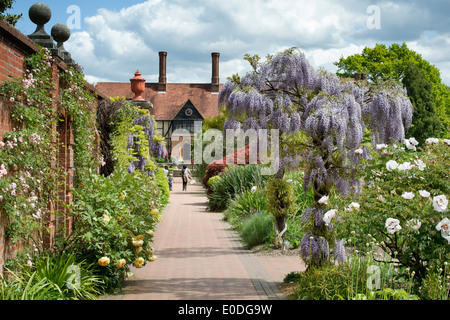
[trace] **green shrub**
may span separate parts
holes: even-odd
[[[243,223],[240,235],[243,241],[247,248],[251,248],[265,243],[269,241],[273,237],[274,233],[273,219],[268,213],[262,212],[254,215]]]
[[[61,238],[58,247],[61,252],[72,252],[85,257],[92,263],[101,264],[107,277],[122,278],[131,264],[142,268],[152,255],[151,245],[155,225],[159,220],[159,211],[162,207],[161,200],[161,191],[158,186],[158,182],[144,172],[137,170],[130,175],[124,168],[117,167],[112,174],[106,177],[92,173],[90,177],[85,182],[85,188],[75,190],[76,201],[71,205],[72,213],[74,220],[74,232],[66,238]],[[124,259],[126,263],[119,268],[115,265]],[[100,263],[101,258],[109,263]],[[114,280],[107,283],[114,283]]]
[[[255,186],[257,187],[262,185],[266,181],[267,177],[261,174],[261,167],[257,165],[234,165],[227,167],[223,173],[219,175],[220,179],[215,179],[213,184],[210,184],[211,188],[211,192],[207,195],[208,199],[208,206],[211,211],[224,211],[229,205],[230,201],[234,199],[239,195]]]
[[[297,285],[295,291],[294,298],[300,300],[346,300],[349,298],[351,278],[351,269],[349,265],[341,265],[318,268],[311,268],[306,272],[301,272],[295,277]],[[360,274],[354,281],[358,281],[360,286],[363,286],[365,279],[364,274]]]
[[[330,201],[330,208],[338,208],[336,218],[333,223],[340,238],[347,239],[351,237],[353,242],[358,244],[361,251],[366,242],[363,236],[370,235],[374,238],[384,252],[390,256],[396,258],[403,267],[415,272],[416,284],[418,286],[426,274],[426,267],[432,265],[441,265],[450,258],[450,252],[448,242],[448,232],[444,229],[438,231],[438,225],[443,223],[448,216],[448,209],[445,209],[447,200],[442,201],[442,208],[435,207],[434,201],[438,198],[448,199],[450,192],[449,178],[450,174],[450,146],[441,140],[436,144],[426,145],[422,148],[418,146],[418,151],[410,150],[411,146],[401,149],[401,146],[385,148],[372,154],[373,160],[367,163],[364,175],[365,185],[360,194],[353,194]],[[349,210],[348,207],[351,202],[357,202],[360,206],[358,210]],[[402,166],[395,169],[395,162],[388,161],[395,161]],[[415,166],[409,167],[403,164],[408,163]],[[397,226],[395,229],[389,226]],[[388,163],[394,166],[390,167]]]
[[[155,176],[156,182],[160,191],[160,199],[159,199],[161,206],[165,206],[169,203],[170,191],[167,177],[164,173],[163,169],[161,168],[156,168],[155,172]]]
[[[450,297],[450,278],[449,273],[450,269],[447,261],[443,265],[437,266],[429,266],[427,269],[427,273],[422,282],[419,293],[423,300],[448,300]]]

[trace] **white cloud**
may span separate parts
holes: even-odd
[[[234,73],[242,74],[249,70],[248,63],[242,59],[245,53],[257,54],[262,57],[288,47],[297,46],[304,52],[314,67],[322,67],[335,72],[333,63],[341,57],[361,52],[366,45],[372,47],[377,43],[383,43],[383,36],[387,41],[408,42],[410,48],[423,54],[424,58],[442,68],[448,74],[448,61],[450,46],[448,34],[442,32],[448,24],[441,21],[435,39],[417,38],[417,34],[430,30],[433,15],[442,16],[436,6],[425,11],[421,2],[379,2],[382,9],[382,30],[366,29],[367,9],[371,1],[344,0],[339,2],[330,0],[310,1],[288,0],[230,0],[226,1],[200,0],[187,1],[179,0],[150,0],[116,11],[100,8],[94,16],[86,17],[84,23],[86,30],[74,33],[66,46],[74,58],[92,79],[105,79],[111,81],[127,81],[137,69],[148,75],[148,81],[157,82],[159,51],[168,51],[167,64],[168,82],[207,82],[211,81],[210,52],[221,52],[220,65],[221,83]],[[421,30],[421,22],[416,16],[422,11],[426,12],[424,19],[427,30]]]

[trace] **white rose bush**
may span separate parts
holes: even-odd
[[[432,266],[438,269],[450,259],[450,209],[448,202],[450,195],[450,146],[447,139],[429,138],[422,146],[413,138],[404,140],[403,146],[400,142],[389,146],[373,146],[372,159],[366,162],[366,170],[360,174],[364,186],[361,193],[327,200],[336,210],[333,218],[336,236],[356,246],[358,250],[364,250],[368,235],[376,240],[377,247],[383,250],[386,255],[399,262],[400,266],[413,273],[416,286],[420,286],[427,275],[427,271]],[[358,210],[351,210],[356,202]]]

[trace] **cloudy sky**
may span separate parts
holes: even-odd
[[[89,82],[108,81],[128,82],[138,68],[149,82],[157,82],[159,72],[158,51],[167,51],[167,72],[168,82],[185,83],[206,83],[211,81],[211,52],[220,52],[220,82],[225,82],[226,78],[236,73],[245,74],[249,69],[248,63],[242,59],[245,53],[256,54],[262,57],[293,46],[300,47],[314,67],[322,67],[332,72],[336,71],[334,63],[341,57],[361,52],[364,47],[372,47],[377,43],[389,44],[406,42],[409,48],[417,52],[441,70],[441,76],[446,85],[450,84],[450,0],[411,0],[387,1],[365,0],[319,0],[315,1],[297,0],[139,0],[56,0],[44,2],[52,9],[52,18],[45,28],[49,34],[53,25],[59,22],[68,24],[71,29],[71,37],[64,45],[75,61],[82,66]],[[24,14],[24,18],[16,25],[26,36],[34,32],[36,26],[28,19],[28,8],[37,1],[17,0],[11,12]]]

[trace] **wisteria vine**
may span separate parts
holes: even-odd
[[[412,106],[405,91],[398,83],[390,82],[375,85],[365,81],[346,81],[324,70],[314,70],[302,52],[295,47],[270,56],[262,64],[256,56],[250,61],[254,69],[241,78],[234,77],[225,84],[219,96],[219,103],[225,106],[228,118],[223,129],[278,129],[280,133],[280,168],[276,176],[281,179],[287,169],[298,167],[300,163],[306,163],[304,182],[304,188],[313,187],[315,203],[314,207],[306,210],[303,214],[303,221],[311,225],[310,230],[303,236],[300,253],[303,259],[313,265],[320,265],[329,258],[329,246],[335,245],[334,251],[343,257],[342,241],[331,239],[327,231],[334,226],[322,224],[327,203],[319,200],[327,197],[333,186],[345,194],[358,189],[357,173],[363,160],[370,156],[366,146],[361,147],[365,132],[370,132],[372,145],[405,140],[404,131],[412,122]],[[301,137],[293,141],[294,136]]]

